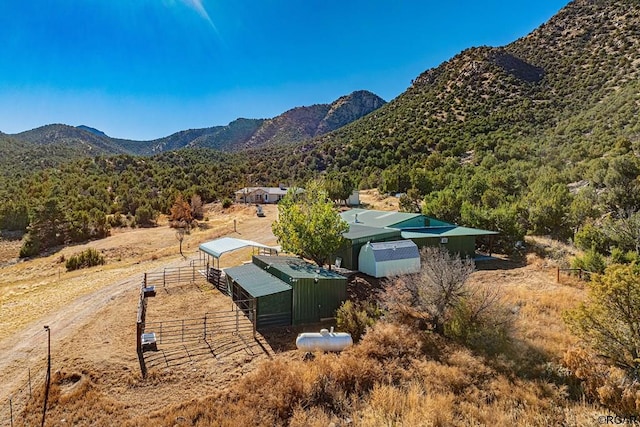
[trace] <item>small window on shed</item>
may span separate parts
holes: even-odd
[[[442,244],[446,244],[448,243],[448,239],[447,237],[443,237],[440,239],[440,243]]]

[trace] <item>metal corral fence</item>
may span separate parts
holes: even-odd
[[[145,273],[143,279],[145,287],[158,286],[166,287],[168,285],[189,283],[193,283],[202,274],[200,270],[206,271],[201,266],[193,265],[192,266],[184,267],[164,268],[162,271]]]
[[[182,344],[182,343],[215,339],[216,335],[228,335],[249,334],[255,339],[255,300],[236,301],[230,311],[224,311],[208,313],[201,317],[196,318],[150,322],[143,322],[142,327],[142,334],[154,333],[156,344],[163,345]]]
[[[17,424],[22,424],[25,408],[34,397],[37,388],[45,384],[46,370],[46,365],[38,368],[28,369],[25,373],[25,380],[21,387],[17,390],[4,402],[0,406],[0,426],[8,426],[12,427]]]
[[[136,349],[143,378],[147,376],[147,368],[144,353],[148,351],[158,351],[158,344],[164,348],[183,345],[187,343],[204,343],[211,349],[211,343],[223,337],[235,336],[244,341],[244,337],[256,341],[256,304],[255,299],[236,301],[232,303],[231,310],[227,311],[207,312],[202,317],[183,319],[173,319],[151,322],[146,322],[147,303],[152,287],[148,280],[149,276],[146,275],[141,285],[136,326]],[[172,283],[185,277],[182,271],[174,272],[164,275],[163,279],[165,284],[172,278]]]
[[[225,294],[229,294],[227,287],[224,271],[210,266],[202,260],[192,260],[189,266],[181,267],[171,267],[165,268],[161,271],[151,272],[144,273],[143,283],[143,287],[161,287],[166,288],[171,285],[189,284],[193,283],[201,277]]]

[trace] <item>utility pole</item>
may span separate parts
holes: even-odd
[[[44,402],[42,419],[41,426],[44,427],[45,423],[45,418],[47,406],[48,394],[49,394],[51,369],[51,349],[50,330],[49,326],[45,325],[44,328],[47,332],[48,336],[48,346],[47,367],[46,380]]]

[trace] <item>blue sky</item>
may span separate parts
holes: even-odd
[[[356,90],[367,89],[389,101],[402,93],[421,72],[437,66],[469,46],[501,46],[529,33],[566,5],[568,0],[523,1],[347,0],[289,0],[8,0],[0,4],[0,132],[15,133],[52,123],[93,126],[114,137],[143,140],[158,138],[185,129],[224,125],[237,118],[270,118],[296,106],[327,103]]]

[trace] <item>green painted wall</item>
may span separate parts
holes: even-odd
[[[300,278],[294,277],[278,269],[278,263],[272,263],[267,271],[292,287],[292,321],[294,325],[319,322],[321,318],[335,317],[335,311],[347,298],[346,288],[347,278],[323,278],[321,275],[316,283],[315,278],[304,277]],[[257,257],[253,257],[253,262],[261,268],[267,267],[267,263]]]
[[[475,236],[456,236],[454,237],[449,237],[446,244],[441,244],[441,238],[437,237],[431,238],[418,238],[412,239],[418,246],[420,248],[427,246],[434,247],[443,247],[448,249],[451,254],[459,254],[463,257],[470,256],[468,257],[473,257],[475,253]]]
[[[258,298],[257,313],[258,323],[257,328],[262,328],[272,326],[281,326],[290,325],[292,322],[292,290],[269,295]]]
[[[292,321],[292,290],[261,296],[256,298],[256,311],[257,323],[256,327],[259,329],[272,326],[282,326],[291,325]],[[248,300],[253,298],[250,294],[237,283],[234,282],[229,285],[232,286],[232,297],[234,301],[241,301]]]
[[[378,242],[391,241],[401,239],[401,230],[385,230],[385,232],[380,234],[356,239],[349,240],[348,244],[337,252],[335,256],[331,258],[332,263],[335,263],[335,257],[341,257],[342,259],[341,267],[351,270],[358,271],[359,255],[361,248],[369,242]]]
[[[291,283],[293,290],[293,325],[319,322],[323,318],[334,317],[337,309],[346,298],[346,280],[332,279],[318,280],[317,284],[313,279],[299,279]]]

